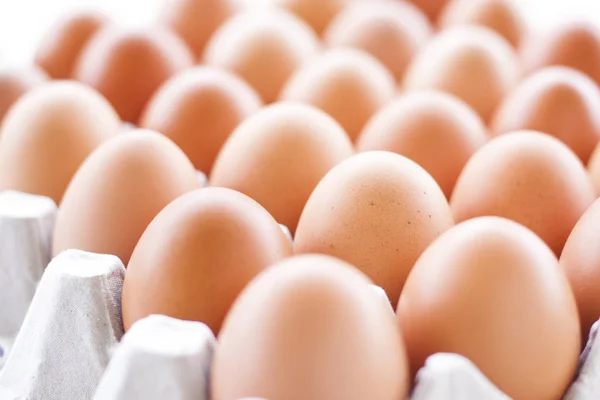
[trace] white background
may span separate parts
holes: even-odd
[[[40,40],[54,22],[63,14],[77,10],[92,8],[103,11],[116,21],[125,24],[149,24],[155,21],[160,10],[169,0],[0,0],[0,64],[22,64],[30,62]],[[566,20],[575,19],[585,19],[595,21],[600,27],[600,0],[514,0],[523,10],[533,29],[537,31],[542,31]],[[265,0],[243,0],[243,1],[260,3]]]

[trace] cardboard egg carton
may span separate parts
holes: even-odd
[[[58,400],[87,399],[100,400],[209,399],[209,372],[216,341],[210,329],[202,323],[178,320],[163,316],[151,316],[139,321],[124,335],[121,314],[121,292],[126,269],[117,257],[72,250],[60,254],[50,262],[50,245],[56,207],[50,199],[16,192],[1,192],[0,197],[0,345],[3,349],[0,358],[0,400]],[[494,386],[470,361],[456,354],[437,354],[430,357],[418,374],[411,400],[449,399],[454,400],[484,399],[503,400],[509,398]],[[564,397],[570,400],[600,399],[600,344],[596,339],[599,324],[596,323],[582,356],[577,378]],[[384,292],[376,288],[383,301],[388,302]]]

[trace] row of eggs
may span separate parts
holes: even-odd
[[[409,379],[431,354],[443,351],[466,355],[499,387],[513,398],[558,398],[572,379],[581,347],[600,312],[596,294],[600,275],[595,247],[600,206],[595,200],[600,189],[600,156],[593,153],[600,134],[600,91],[593,80],[600,41],[593,28],[573,24],[529,46],[521,46],[527,30],[516,9],[507,0],[452,0],[440,20],[442,26],[474,22],[492,29],[454,26],[434,36],[430,21],[417,8],[401,1],[281,0],[294,14],[277,9],[237,13],[234,1],[173,1],[162,17],[176,34],[163,27],[133,31],[115,26],[97,14],[80,14],[62,22],[42,45],[35,61],[44,69],[3,74],[0,85],[8,87],[6,105],[32,87],[6,114],[0,134],[0,187],[49,196],[61,205],[54,235],[54,253],[71,248],[118,255],[128,267],[123,294],[123,317],[126,330],[138,319],[156,313],[205,322],[220,338],[212,376],[213,398],[399,398],[410,388]],[[370,282],[382,287],[397,310],[397,321],[373,294]],[[445,1],[423,1],[419,4],[432,18]],[[207,173],[214,188],[200,189],[196,169]],[[121,120],[146,128],[121,134]],[[277,223],[286,224],[295,236],[292,246]],[[44,83],[45,76],[82,81]],[[523,47],[526,58],[521,62],[514,47]],[[318,34],[331,49],[321,51]],[[198,57],[207,65],[190,68]],[[407,91],[398,97],[397,82]]]

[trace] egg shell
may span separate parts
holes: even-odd
[[[298,400],[303,399],[321,400],[340,399],[405,399],[409,387],[405,349],[389,307],[381,301],[365,276],[350,265],[330,257],[319,255],[308,255],[288,259],[274,265],[251,282],[236,301],[222,329],[213,362],[211,381],[211,398],[215,400],[235,400],[246,397]]]
[[[53,79],[68,79],[72,77],[74,67],[83,49],[94,35],[103,27],[107,25],[109,21],[107,17],[101,13],[90,11],[85,11],[68,15],[58,21],[49,31],[44,37],[35,55],[35,63],[45,70]]]
[[[441,90],[457,96],[471,106],[487,123],[501,100],[517,83],[519,76],[517,56],[511,45],[503,38],[494,32],[485,28],[470,26],[459,26],[444,31],[429,42],[415,58],[407,70],[404,81],[404,89],[409,90]]]
[[[156,92],[142,115],[140,127],[158,131],[170,138],[183,150],[193,163],[196,169],[208,174],[221,147],[239,123],[259,110],[262,105],[260,98],[248,84],[236,76],[226,71],[211,67],[202,66],[190,69],[173,76]]]
[[[596,147],[590,158],[587,168],[588,168],[588,175],[590,179],[595,190],[596,196],[600,196],[600,144],[596,146]]]
[[[0,125],[10,108],[21,96],[30,90],[46,82],[49,78],[44,71],[36,66],[31,67],[15,68],[5,68],[0,71]]]
[[[366,123],[375,112],[392,100],[395,94],[395,84],[393,76],[375,58],[360,50],[344,48],[330,50],[298,70],[290,79],[283,90],[281,96],[281,100],[301,102],[315,106],[326,112],[339,122],[353,141],[356,138]]]
[[[291,14],[282,10],[267,9],[246,12],[238,15],[229,20],[217,30],[207,45],[204,58],[206,64],[232,71],[246,80],[261,96],[265,103],[270,103],[276,100],[282,87],[296,69],[316,54],[320,46],[317,38],[313,31],[302,21]]]
[[[439,184],[448,199],[460,174],[468,160],[488,139],[487,130],[480,117],[466,104],[453,96],[440,92],[425,92],[407,93],[378,112],[368,123],[359,138],[356,145],[358,151],[386,150],[400,154],[414,161],[424,168]]]
[[[597,244],[600,242],[600,200],[596,200],[593,204],[584,214],[574,227],[566,243],[560,258],[560,262],[566,273],[577,303],[581,324],[582,345],[586,343],[593,324],[600,319],[600,293],[598,289],[600,282],[600,252]]]
[[[192,191],[180,197],[162,210],[147,228],[136,247],[129,263],[123,293],[123,318],[126,331],[136,321],[153,314],[161,314],[184,320],[200,321],[206,324],[217,334],[228,310],[242,289],[259,273],[268,266],[292,253],[291,245],[277,223],[269,213],[256,202],[239,192],[222,188],[206,188]]]
[[[516,48],[518,49],[528,34],[528,30],[525,18],[518,7],[515,0],[451,0],[444,9],[439,19],[439,24],[442,29],[458,25],[475,25],[485,27],[493,30],[502,36]]]
[[[532,36],[525,42],[521,52],[523,67],[527,73],[529,73],[547,66],[564,66],[576,69],[590,76],[596,83],[600,85],[600,30],[595,24],[582,21],[573,21],[562,25],[545,33]]]
[[[535,234],[517,223],[497,217],[482,217],[460,224],[442,235],[420,257],[408,278],[398,306],[397,317],[405,339],[413,373],[424,364],[426,358],[436,353],[456,353],[467,357],[495,384],[510,397],[516,399],[559,399],[570,383],[577,367],[580,348],[580,332],[576,305],[565,275],[552,252]]]
[[[563,67],[548,67],[531,75],[519,84],[504,100],[499,107],[491,123],[491,130],[496,134],[517,130],[528,129],[540,131],[554,136],[566,144],[586,163],[600,139],[600,90],[595,83],[584,74],[572,69]]]
[[[432,33],[432,28],[427,18],[420,10],[408,3],[400,2],[366,2],[360,1],[351,3],[331,22],[324,35],[324,42],[331,47],[351,47],[366,51],[378,59],[394,76],[398,81],[402,78],[409,63],[418,50],[426,43]]]
[[[193,52],[196,58],[200,57],[204,50],[206,44],[218,27],[237,12],[239,8],[239,4],[234,0],[174,0],[166,3],[159,18],[160,22],[169,27],[183,38]]]
[[[357,0],[274,0],[275,4],[286,8],[305,21],[318,35],[322,34],[330,23],[335,17],[346,5]]]
[[[226,187],[245,193],[260,203],[281,223],[294,232],[303,209],[310,195],[321,179],[329,170],[342,161],[354,154],[353,146],[346,133],[336,121],[320,110],[307,105],[292,103],[279,103],[264,109],[244,122],[234,132],[221,150],[210,178],[211,185]]]
[[[436,21],[444,8],[449,0],[408,0],[409,2],[414,4],[420,8],[432,21]]]
[[[67,249],[76,249],[96,253],[117,255],[126,266],[137,242],[152,219],[170,202],[181,195],[198,187],[199,185],[194,167],[181,150],[170,140],[156,132],[144,130],[135,130],[118,136],[99,147],[87,158],[73,178],[65,194],[58,213],[54,234],[53,251],[54,256]]]
[[[120,121],[115,111],[105,99],[89,87],[75,82],[62,81],[45,84],[33,89],[20,98],[5,117],[0,134],[0,190],[10,189],[49,197],[59,204],[70,180],[86,157],[98,146],[118,134],[120,127]]]
[[[594,190],[582,163],[563,143],[548,135],[531,131],[521,131],[506,134],[492,140],[482,147],[469,161],[462,172],[456,185],[451,200],[451,206],[454,217],[457,222],[480,216],[496,216],[508,218],[526,226],[543,239],[555,253],[559,256],[571,231],[581,216],[595,199]]]
[[[123,28],[111,25],[100,30],[84,48],[75,68],[74,78],[94,87],[110,101],[125,122],[137,123],[140,115],[150,98],[158,87],[170,77],[176,73],[191,66],[193,62],[191,51],[179,37],[168,29],[156,27],[151,29],[133,28]]]
[[[359,154],[349,158],[332,169],[320,182],[311,195],[302,213],[295,236],[294,250],[296,254],[319,253],[335,256],[356,266],[367,275],[379,286],[385,290],[392,304],[396,304],[408,273],[423,250],[441,233],[450,228],[454,223],[444,194],[431,176],[417,164],[402,156],[389,152],[374,151]]]

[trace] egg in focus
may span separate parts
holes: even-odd
[[[146,130],[135,130],[120,135],[98,147],[83,163],[71,181],[66,191],[57,216],[53,239],[53,256],[67,249],[76,249],[96,253],[117,255],[126,266],[139,239],[150,222],[164,207],[176,198],[199,187],[196,171],[183,152],[170,140],[158,133]]]
[[[35,66],[30,67],[16,68],[6,68],[0,69],[0,124],[11,107],[19,98],[32,89],[46,82],[49,78],[45,72],[40,68]]]
[[[211,67],[201,66],[184,71],[174,76],[158,89],[150,101],[141,118],[140,127],[158,131],[164,134],[175,142],[188,156],[197,170],[209,174],[219,151],[229,136],[241,122],[258,111],[262,105],[260,97],[245,81],[226,71]]]
[[[386,68],[373,57],[359,50],[346,48],[329,50],[297,71],[288,81],[281,94],[281,100],[300,102],[312,105],[326,112],[340,123],[352,140],[355,140],[366,123],[374,113],[393,99],[395,92],[395,84],[393,76]]]
[[[580,331],[576,305],[566,277],[551,250],[531,231],[512,221],[495,217],[482,217],[458,225],[441,236],[423,253],[410,273],[398,305],[397,319],[405,339],[413,375],[423,365],[427,357],[436,353],[456,353],[467,357],[500,389],[513,399],[560,399],[573,378],[578,364],[580,348]]]
[[[297,400],[304,399],[320,400],[341,399],[349,400],[405,398],[409,389],[408,370],[404,345],[388,305],[381,301],[365,276],[350,265],[330,257],[319,255],[308,255],[290,258],[277,263],[254,279],[237,299],[224,324],[213,361],[211,377],[211,398],[215,400],[234,400],[250,397]]]

